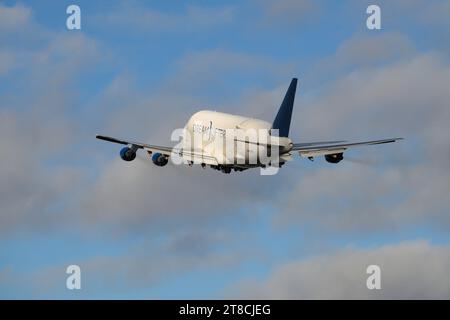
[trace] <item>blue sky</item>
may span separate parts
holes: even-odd
[[[450,265],[449,175],[448,170],[450,113],[448,108],[450,75],[449,47],[450,7],[446,1],[378,1],[382,15],[382,30],[367,30],[366,23],[368,1],[249,1],[184,1],[179,3],[162,1],[4,1],[0,3],[0,116],[1,176],[0,239],[0,298],[139,298],[361,298],[450,298],[450,278],[445,271]],[[207,108],[272,120],[292,76],[300,78],[290,135],[297,142],[326,139],[358,139],[400,136],[407,138],[399,144],[348,151],[348,159],[335,167],[318,158],[312,163],[299,157],[274,176],[267,177],[251,172],[226,176],[212,170],[170,166],[158,168],[143,156],[128,164],[119,159],[117,146],[94,140],[96,132],[168,146],[172,129],[181,127],[194,111]],[[379,293],[365,289],[365,266],[379,263],[387,283]],[[69,292],[65,287],[67,265],[78,264],[82,271],[82,290]],[[81,7],[82,30],[66,30],[66,7],[72,3]]]

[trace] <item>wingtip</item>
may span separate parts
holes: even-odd
[[[96,134],[95,137],[96,139],[105,140],[106,136],[100,134]]]

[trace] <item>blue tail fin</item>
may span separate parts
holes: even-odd
[[[296,90],[297,84],[297,78],[293,78],[287,91],[285,96],[272,125],[272,129],[279,129],[279,137],[288,137],[289,133],[291,118],[293,107]]]

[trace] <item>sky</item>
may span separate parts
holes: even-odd
[[[279,0],[221,1],[0,1],[0,299],[209,299],[246,298],[277,299],[384,299],[450,298],[450,173],[447,166],[450,155],[450,2],[434,0],[346,1]],[[326,140],[355,140],[402,137],[406,140],[393,144],[350,150],[338,166],[318,158],[313,162],[297,157],[274,176],[261,176],[258,170],[226,175],[214,170],[171,165],[156,167],[143,154],[129,164],[119,158],[119,146],[94,139],[97,133],[159,145],[171,145],[171,130],[182,127],[193,112],[204,108],[272,121],[292,77],[299,79],[290,135],[295,142]],[[81,268],[81,290],[66,289],[66,267],[76,264]],[[381,290],[366,289],[366,267],[375,264],[381,268]],[[81,8],[81,30],[66,29],[67,7],[73,3]],[[368,30],[366,7],[375,3],[381,8],[381,30]]]

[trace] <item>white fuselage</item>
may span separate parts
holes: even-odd
[[[243,167],[253,167],[263,165],[262,155],[272,156],[276,157],[276,163],[279,159],[278,154],[281,149],[284,154],[289,151],[292,144],[288,138],[282,138],[274,137],[270,135],[271,124],[262,120],[229,114],[213,111],[209,111],[205,110],[194,113],[185,125],[182,144],[183,151],[183,158],[187,161],[209,165],[240,165]],[[276,145],[276,148],[272,147],[272,145]]]

